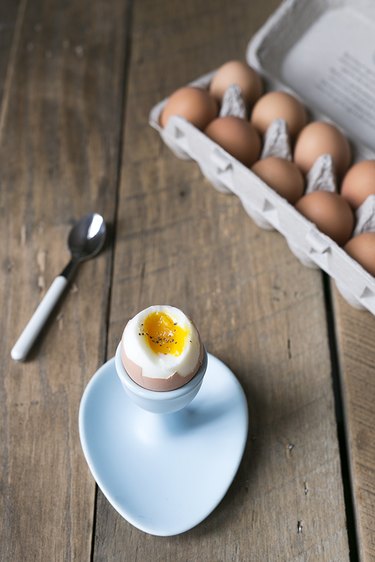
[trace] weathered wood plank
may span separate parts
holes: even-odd
[[[23,17],[25,1],[17,0],[3,0],[0,5],[0,102],[1,106],[0,113],[0,129],[2,120],[1,116],[4,112],[3,105],[4,90],[11,81],[12,75],[12,62],[16,52],[19,39],[19,32]]]
[[[25,3],[14,52],[0,137],[1,219],[0,223],[2,280],[0,329],[2,360],[0,382],[1,410],[0,438],[1,446],[0,544],[2,560],[90,560],[95,486],[82,455],[78,434],[78,408],[83,389],[96,368],[105,359],[106,325],[111,257],[109,252],[84,265],[76,280],[27,363],[16,364],[10,360],[10,349],[51,282],[67,262],[66,238],[73,220],[94,209],[112,222],[115,212],[122,102],[126,7],[124,2],[101,0],[65,3],[54,0],[37,0]]]
[[[344,400],[348,450],[351,472],[354,504],[360,557],[365,562],[371,562],[375,560],[375,451],[373,434],[375,425],[375,318],[368,312],[356,310],[344,301],[342,297],[334,289],[334,304],[338,345],[342,392]]]
[[[132,54],[127,101],[125,138],[117,230],[108,353],[113,355],[127,318],[149,304],[167,302],[180,306],[196,321],[209,351],[223,359],[236,373],[248,396],[251,420],[249,444],[240,471],[227,496],[210,517],[195,529],[178,537],[154,538],[140,532],[119,517],[102,495],[98,496],[94,560],[127,560],[158,561],[296,560],[345,561],[349,557],[331,378],[331,365],[328,344],[321,273],[303,268],[290,253],[284,240],[278,234],[260,231],[245,214],[237,198],[217,193],[202,177],[196,165],[176,159],[146,124],[150,107],[179,86],[232,58],[244,56],[247,40],[278,3],[188,2],[174,10],[174,2],[136,1],[134,9]]]

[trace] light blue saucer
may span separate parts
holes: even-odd
[[[125,519],[139,529],[152,535],[169,536],[184,532],[197,525],[211,513],[226,493],[238,469],[246,444],[248,425],[247,402],[241,386],[231,370],[213,355],[208,355],[208,367],[200,390],[191,403],[180,411],[170,414],[154,414],[141,409],[128,398],[116,373],[114,359],[110,360],[97,371],[86,387],[81,402],[79,416],[79,430],[83,451],[94,478],[108,500]]]

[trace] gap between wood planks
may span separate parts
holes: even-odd
[[[127,100],[128,83],[131,55],[132,37],[131,33],[133,16],[133,0],[126,0],[125,19],[124,26],[125,30],[124,37],[124,59],[121,96],[122,100],[119,118],[120,122],[119,141],[116,180],[115,178],[115,202],[113,215],[109,233],[112,249],[108,275],[109,277],[109,284],[107,308],[105,323],[104,362],[108,360],[108,338],[110,319],[112,292],[112,278],[113,278],[116,235],[116,229],[118,221],[118,206],[121,178],[125,129],[125,112]],[[93,518],[91,544],[90,562],[94,562],[95,548],[95,541],[97,520],[98,486],[95,482],[95,493],[93,509]]]
[[[349,548],[349,554],[351,562],[356,562],[359,560],[356,527],[356,519],[355,506],[353,500],[352,482],[349,463],[350,461],[346,431],[346,423],[343,402],[342,381],[338,356],[337,339],[335,325],[335,314],[333,304],[330,280],[328,275],[322,272],[322,281],[325,304],[327,325],[328,341],[330,353],[332,369],[332,381],[334,398],[338,440],[343,489]]]

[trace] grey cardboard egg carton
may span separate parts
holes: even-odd
[[[370,52],[373,45],[373,31],[368,22],[375,21],[375,3],[370,0],[352,1],[344,0],[286,0],[251,40],[247,50],[247,62],[261,74],[267,90],[284,89],[302,100],[310,114],[310,120],[324,120],[334,122],[350,141],[355,161],[375,158],[375,52]],[[160,114],[167,100],[163,100],[150,111],[150,123],[159,133],[166,145],[180,158],[193,160],[218,191],[235,194],[241,201],[246,212],[260,228],[275,229],[284,236],[291,250],[303,264],[309,267],[320,268],[333,278],[339,291],[353,307],[369,310],[375,316],[375,278],[366,271],[339,246],[252,172],[191,124],[179,116],[171,117],[163,130],[159,124]],[[268,154],[284,152],[283,157],[289,157],[280,129],[277,133],[270,131],[264,145],[262,157],[267,143]],[[363,206],[355,233],[374,221],[375,196]],[[207,88],[215,72],[214,70],[189,84]],[[311,171],[318,178],[326,173],[327,159],[322,159],[319,170]],[[309,190],[316,188],[318,181],[310,179]],[[364,107],[357,103],[362,98],[367,100]],[[334,84],[331,92],[327,86],[329,80]],[[359,85],[355,89],[356,79]]]

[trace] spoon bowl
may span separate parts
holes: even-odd
[[[92,213],[83,217],[74,225],[69,234],[68,239],[68,247],[73,258],[82,261],[90,258],[96,255],[102,248],[104,244],[106,236],[106,227],[105,222],[102,216],[96,213]]]

